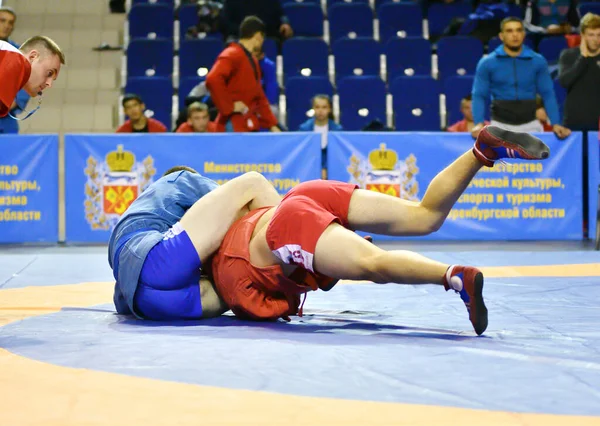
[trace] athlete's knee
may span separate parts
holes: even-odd
[[[418,223],[418,231],[420,235],[427,235],[438,231],[444,223],[446,216],[441,213],[437,212],[421,206],[420,211]]]

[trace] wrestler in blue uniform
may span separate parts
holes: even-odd
[[[201,261],[195,248],[186,232],[179,223],[186,211],[198,200],[218,187],[217,183],[199,174],[184,170],[179,170],[162,177],[148,187],[130,206],[121,218],[112,232],[109,243],[109,262],[116,280],[114,295],[114,302],[117,312],[121,314],[134,315],[139,318],[158,320],[183,319],[199,319],[202,314],[202,309],[199,285]]]

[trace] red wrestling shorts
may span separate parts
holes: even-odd
[[[336,222],[349,229],[348,212],[351,196],[358,186],[353,184],[335,181],[316,180],[301,183],[288,192],[281,202],[271,220],[266,235],[268,245],[272,252],[285,263],[301,265],[306,270],[314,272],[313,259],[317,241],[328,226],[332,223]]]

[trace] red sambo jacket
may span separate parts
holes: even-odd
[[[257,131],[261,128],[271,128],[277,124],[277,120],[271,110],[261,84],[261,71],[257,60],[240,43],[231,43],[221,52],[206,78],[206,85],[219,112],[215,121],[222,131],[227,123],[230,120],[235,132],[252,131]],[[242,101],[250,110],[244,114],[234,113],[234,101]]]

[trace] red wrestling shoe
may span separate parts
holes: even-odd
[[[497,159],[509,158],[531,160],[539,160],[548,158],[550,154],[550,148],[539,139],[527,133],[517,132],[502,129],[496,126],[486,125],[480,132],[475,143],[473,150],[474,155],[487,167],[492,167]]]
[[[448,269],[444,277],[444,287],[447,291],[451,289],[459,293],[469,313],[469,318],[477,334],[480,335],[486,330],[488,323],[488,312],[483,299],[482,292],[484,280],[482,272],[476,268],[456,265],[452,265]]]

